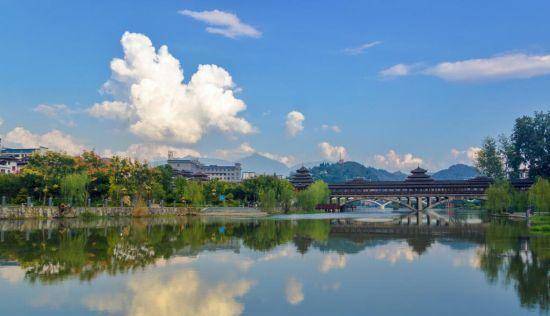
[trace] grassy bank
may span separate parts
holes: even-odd
[[[550,215],[536,215],[531,218],[531,223],[530,232],[537,235],[541,235],[550,236]]]

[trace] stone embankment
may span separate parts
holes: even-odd
[[[79,207],[63,209],[58,207],[42,206],[2,206],[0,209],[0,220],[21,219],[32,219],[73,218],[78,217],[84,214],[105,217],[129,217],[137,215],[134,207]],[[151,207],[139,211],[140,216],[153,216],[172,215],[176,216],[197,215],[196,209],[188,207]]]

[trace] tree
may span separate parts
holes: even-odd
[[[504,171],[505,175],[507,175],[509,179],[518,179],[520,175],[520,168],[522,161],[521,156],[520,156],[514,143],[505,135],[499,135],[499,145],[500,143],[499,153],[503,160]]]
[[[203,205],[205,200],[203,187],[201,183],[196,181],[189,181],[186,186],[184,190],[184,199],[190,202],[194,206],[196,206]]]
[[[74,173],[66,176],[62,178],[61,183],[61,191],[62,195],[67,202],[71,204],[73,203],[76,205],[83,205],[88,197],[87,187],[90,183],[90,179],[86,173]]]
[[[511,138],[516,153],[523,164],[529,168],[529,176],[533,178],[540,176],[548,178],[550,175],[550,112],[535,112],[534,117],[524,116],[517,119],[516,120]]]
[[[491,137],[487,137],[484,141],[481,149],[478,153],[475,163],[476,168],[483,174],[489,177],[496,179],[503,179],[505,175],[503,163],[502,158],[499,153],[495,139]]]
[[[505,212],[509,209],[512,204],[511,189],[511,184],[507,181],[500,180],[491,185],[486,191],[487,197],[486,206],[488,211],[496,213]]]
[[[532,205],[534,205],[536,211],[542,212],[546,212],[550,211],[550,181],[542,178],[538,178],[536,182],[529,191],[529,200]]]
[[[285,181],[280,181],[278,188],[278,200],[281,207],[285,212],[288,212],[291,208],[294,196],[294,189],[292,185],[289,181],[283,180]]]
[[[299,192],[297,196],[297,202],[299,208],[305,211],[310,211],[314,210],[316,205],[324,202],[329,197],[330,193],[328,186],[325,182],[321,180],[317,180],[307,188]]]
[[[262,209],[263,210],[267,211],[271,211],[275,209],[277,202],[275,189],[269,188],[267,189],[261,189],[259,193],[259,205]]]

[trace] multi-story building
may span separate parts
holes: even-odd
[[[209,177],[207,179],[217,179],[230,182],[237,182],[241,181],[241,164],[236,162],[233,166],[204,165],[196,159],[184,159],[169,157],[167,162],[177,174],[189,174],[192,176],[196,174],[203,174]]]
[[[15,174],[19,173],[22,162],[18,161],[18,159],[11,157],[0,157],[0,174]]]
[[[33,153],[38,152],[43,152],[47,150],[48,149],[44,147],[34,148],[3,148],[3,146],[0,150],[0,156],[5,157],[11,157],[19,159],[24,159],[30,157]]]

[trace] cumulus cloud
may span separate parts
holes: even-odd
[[[481,148],[477,147],[470,147],[464,150],[455,149],[455,148],[451,149],[451,155],[455,161],[460,163],[467,164],[473,164]]]
[[[345,147],[341,146],[334,146],[327,142],[322,142],[318,144],[319,148],[323,157],[324,158],[331,161],[336,161],[340,159],[345,159],[347,155],[347,151]]]
[[[409,170],[415,168],[420,165],[424,162],[422,158],[416,157],[413,154],[409,153],[402,155],[397,154],[395,150],[389,150],[387,154],[383,155],[374,155],[374,163],[376,167],[392,170]]]
[[[346,267],[347,261],[346,257],[344,255],[332,254],[328,254],[330,255],[325,255],[320,265],[319,266],[319,271],[322,273],[328,273],[330,270],[335,269],[342,269]]]
[[[105,150],[101,154],[102,157],[107,157],[118,156],[131,158],[142,161],[150,161],[162,159],[166,159],[168,156],[168,152],[173,152],[175,157],[187,157],[185,156],[201,157],[201,153],[195,150],[181,147],[177,147],[166,145],[161,145],[149,143],[141,143],[137,144],[131,144],[126,150],[120,151]]]
[[[241,144],[236,148],[228,149],[220,149],[216,150],[215,155],[218,157],[225,159],[235,159],[255,153],[257,151],[247,142],[245,142]]]
[[[393,66],[383,70],[378,73],[383,77],[394,77],[405,76],[410,74],[412,70],[412,66],[411,65],[401,64],[397,64]]]
[[[100,103],[96,103],[90,108],[86,111],[92,116],[98,118],[102,118],[118,120],[128,120],[132,118],[135,114],[132,107],[128,103],[119,101],[104,101]]]
[[[57,121],[62,124],[67,126],[72,127],[76,126],[76,123],[72,120],[71,115],[76,112],[64,104],[55,104],[51,105],[45,104],[38,104],[34,109],[35,112],[39,113]]]
[[[286,165],[286,166],[290,166],[294,164],[296,161],[295,157],[291,155],[280,155],[267,152],[258,152],[258,154],[259,154],[273,160],[276,160]]]
[[[293,305],[297,305],[299,304],[304,300],[303,287],[302,283],[293,277],[292,277],[287,280],[285,288],[285,293],[287,302]]]
[[[171,55],[165,45],[156,50],[149,38],[142,34],[125,32],[121,40],[125,58],[116,58],[111,61],[112,76],[103,86],[102,90],[106,93],[112,95],[115,100],[96,104],[87,111],[93,116],[127,121],[130,131],[140,137],[155,141],[170,141],[184,143],[197,143],[210,128],[226,133],[250,134],[255,131],[252,125],[238,114],[246,109],[245,103],[234,96],[235,85],[232,78],[226,70],[215,65],[200,65],[196,73],[192,75],[188,83],[183,82],[184,77],[179,60]]]
[[[300,112],[296,111],[292,111],[287,114],[285,123],[287,134],[293,137],[297,135],[299,133],[304,129],[303,123],[305,119],[305,116]]]
[[[258,154],[267,158],[278,161],[288,166],[290,166],[294,164],[296,160],[294,156],[290,155],[281,155],[268,152],[258,151],[248,143],[244,142],[236,148],[230,149],[220,149],[216,150],[215,155],[218,157],[225,159],[236,159],[253,154]]]
[[[340,133],[341,131],[340,127],[336,125],[332,125],[324,124],[321,126],[322,130],[327,131],[331,131],[336,133]]]
[[[179,10],[179,14],[190,17],[194,19],[205,23],[212,26],[207,27],[206,31],[213,34],[218,34],[229,38],[248,37],[259,38],[262,34],[262,33],[250,25],[244,23],[234,14],[218,10],[204,11]]]
[[[119,293],[97,294],[86,297],[83,302],[91,311],[113,314],[139,315],[195,315],[199,316],[212,315],[228,316],[239,315],[244,311],[244,305],[236,300],[245,295],[252,288],[253,282],[246,280],[238,280],[228,283],[222,282],[215,284],[208,283],[207,280],[201,279],[195,270],[180,270],[177,274],[156,273],[141,277],[133,278],[125,285],[125,289]]]
[[[51,150],[63,152],[72,155],[77,155],[86,150],[86,147],[78,142],[73,137],[58,130],[53,130],[44,134],[35,134],[22,127],[17,127],[6,134],[5,139],[6,143],[14,144],[23,147],[30,147],[37,148],[41,146],[46,147]]]
[[[357,55],[361,54],[366,50],[373,47],[378,45],[382,43],[381,41],[375,41],[367,43],[366,43],[356,47],[346,48],[342,51],[346,54],[351,55]]]

